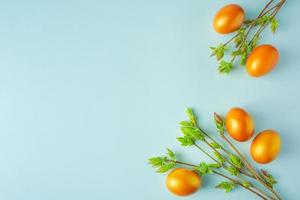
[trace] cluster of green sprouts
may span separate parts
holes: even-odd
[[[274,189],[274,186],[277,182],[271,174],[264,170],[257,171],[248,160],[235,146],[232,142],[226,135],[224,120],[220,115],[214,113],[214,122],[215,122],[218,134],[229,146],[230,150],[226,148],[216,140],[209,134],[199,127],[196,116],[191,108],[187,108],[186,112],[188,120],[180,122],[180,129],[183,135],[177,138],[178,142],[184,147],[193,147],[199,150],[211,159],[211,162],[201,162],[198,164],[193,164],[182,160],[178,160],[174,152],[169,149],[168,148],[165,156],[151,157],[148,162],[155,168],[157,173],[165,173],[180,166],[191,168],[202,176],[209,175],[215,175],[225,179],[214,187],[225,190],[225,192],[229,192],[237,187],[241,187],[265,200],[272,199],[282,199]],[[204,145],[209,147],[210,151],[204,149]]]
[[[234,68],[235,60],[239,57],[239,64],[243,66],[246,62],[248,56],[257,45],[260,39],[262,33],[268,26],[273,34],[277,30],[279,23],[275,16],[279,11],[286,0],[279,0],[279,2],[274,3],[274,0],[270,0],[257,17],[254,19],[245,20],[241,27],[235,32],[233,37],[232,37],[226,42],[210,48],[212,51],[211,55],[216,57],[216,58],[219,63],[218,70],[220,73],[227,74]],[[229,61],[225,60],[224,57],[227,53],[229,56]]]

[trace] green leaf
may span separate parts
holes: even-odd
[[[166,157],[153,157],[148,159],[150,165],[151,163],[152,167],[159,167],[163,165],[164,163],[165,161],[166,163]]]
[[[171,160],[176,161],[176,157],[173,151],[171,151],[168,147],[167,149],[167,154]]]
[[[191,136],[196,140],[204,140],[204,134],[200,129],[196,128],[193,130],[192,129]]]
[[[195,141],[202,140],[204,139],[204,133],[199,129],[195,127],[181,127],[181,130],[184,135],[190,137]]]
[[[168,160],[168,158],[164,156],[162,157],[153,157],[148,160],[150,165],[152,166],[152,167],[157,169],[156,172],[159,173],[164,173],[174,168],[175,168],[176,164],[175,160]]]
[[[195,124],[189,121],[181,121],[180,124],[180,128],[182,132],[185,136],[191,137],[194,141],[201,140],[205,139],[204,138],[204,134],[199,128],[194,125]],[[192,115],[191,118],[194,119],[195,119],[194,115]]]
[[[196,126],[196,120],[197,120],[195,115],[194,114],[193,109],[191,108],[187,108],[186,110],[186,114],[188,117],[190,121],[193,125],[194,126]]]
[[[271,20],[271,27],[270,25],[272,33],[275,33],[279,25],[279,22],[278,21],[274,16]]]
[[[182,121],[178,124],[180,124],[180,126],[189,127],[194,127],[193,123],[189,121]]]
[[[235,50],[237,51],[233,51],[231,54],[232,57],[241,55],[243,53],[239,50]]]
[[[211,56],[216,56],[217,60],[219,60],[223,58],[224,56],[225,51],[227,50],[224,44],[220,43],[222,44],[220,44],[216,47],[211,47],[209,48],[213,51],[212,52]]]
[[[214,142],[211,142],[210,145],[216,149],[220,149],[221,147],[218,143]]]
[[[227,74],[232,70],[233,66],[232,62],[227,62],[223,60],[221,60],[219,64],[218,69],[219,73],[226,74]]]
[[[246,62],[248,55],[247,51],[244,51],[240,56],[240,65],[245,65],[246,63]]]
[[[270,21],[271,17],[270,15],[265,15],[261,16],[261,17],[257,19],[256,24],[257,25],[262,25],[268,23]]]
[[[203,140],[205,135],[202,131],[197,125],[197,117],[195,116],[193,111],[192,108],[187,108],[186,111],[186,113],[190,121],[186,121],[180,122],[181,130],[185,136],[189,136],[190,137],[195,141],[199,140]]]
[[[213,153],[217,160],[221,165],[223,165],[225,161],[224,157],[219,153],[215,151]]]
[[[242,43],[243,39],[241,37],[237,36],[234,40],[235,46],[236,48]],[[233,56],[233,55],[238,53],[238,51],[234,51],[230,54]]]
[[[183,146],[191,146],[195,144],[195,141],[191,138],[187,136],[183,136],[185,137],[178,137],[177,139],[181,144]]]
[[[225,169],[232,175],[237,176],[239,173],[239,171],[236,167],[230,166]]]
[[[173,162],[165,164],[158,168],[156,172],[159,173],[164,173],[174,168],[175,168],[176,164],[175,162]]]
[[[194,131],[194,127],[187,127],[181,126],[180,129],[183,134],[183,135],[187,136],[191,136],[193,131]]]
[[[211,163],[213,164],[208,164],[208,167],[211,168],[217,168],[215,169],[222,167],[221,165],[216,163]]]
[[[249,182],[246,181],[242,182],[242,184],[243,186],[248,188],[252,186],[253,185]]]
[[[238,168],[241,168],[242,167],[242,163],[241,159],[237,156],[233,154],[230,154],[229,156],[230,162]]]
[[[189,119],[192,121],[193,118],[194,120],[194,114],[192,108],[187,108],[186,111],[186,113]]]
[[[211,174],[213,172],[211,168],[204,162],[201,162],[200,165],[194,168],[195,170],[199,171],[202,176],[206,175],[207,174]]]
[[[264,170],[261,170],[261,173],[262,177],[269,186],[273,187],[277,182],[277,181],[271,174]]]
[[[241,27],[243,28],[240,28],[238,31],[238,35],[235,37],[234,42],[236,44],[235,47],[237,47],[241,44],[245,42],[246,39],[245,28]]]
[[[234,182],[230,182],[224,181],[222,182],[216,186],[215,187],[215,188],[224,189],[226,193],[231,192],[234,188],[235,187],[235,183]]]
[[[191,136],[191,134],[194,129],[194,127],[189,127],[181,126],[180,129],[183,134],[183,135],[187,136]]]

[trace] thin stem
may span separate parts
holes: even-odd
[[[258,17],[260,17],[264,12],[272,3],[274,0],[270,0],[263,9],[260,13]]]
[[[259,14],[254,21],[254,22],[260,18],[263,14],[264,12],[274,0],[270,0]],[[252,24],[249,29],[247,33],[246,34],[246,39],[247,37],[251,31],[255,24],[256,23],[252,23]]]
[[[217,144],[219,146],[220,146],[222,151],[223,151],[228,155],[231,153],[227,150],[218,142],[203,130],[199,127],[197,123],[195,123],[195,126],[208,138],[213,142]]]
[[[266,11],[265,11],[264,15],[268,13],[279,6],[281,3],[282,5],[282,1],[281,1],[275,5]]]
[[[224,48],[226,46],[238,36],[239,36],[239,33],[236,34],[225,43],[224,44]],[[248,29],[250,26],[250,24],[245,24],[243,28],[246,29]]]
[[[199,127],[197,123],[195,123],[196,127],[207,137],[213,142],[217,144],[221,147],[222,150],[227,152],[227,155],[230,155],[230,152],[224,149],[222,145],[221,145],[208,134]],[[204,138],[204,142],[215,152],[221,157],[225,160],[231,165],[234,167],[237,167],[230,162],[215,148],[205,139]],[[215,161],[220,164],[221,163],[212,157],[213,156],[208,155],[208,153],[206,153],[207,155]]]
[[[195,123],[196,127],[207,137],[213,142],[219,145],[222,151],[228,155],[228,156],[232,154],[220,144],[208,134],[199,127],[197,123]],[[220,152],[205,140],[205,142],[210,148],[216,152],[229,163],[233,166],[235,167],[232,163],[227,160]],[[249,177],[250,178],[256,179],[254,178],[256,177],[254,177],[246,172],[245,172],[241,170],[240,169],[240,173],[242,173],[244,175]],[[219,162],[212,158],[212,159],[218,163],[219,163]],[[210,154],[209,157],[211,158]],[[206,154],[208,154],[207,151]]]
[[[276,8],[271,14],[271,18],[274,18],[278,12],[281,8],[283,4],[284,4],[286,0],[282,0],[270,9],[265,12],[266,13],[262,14],[269,6],[273,1],[274,0],[271,0],[266,6],[257,18],[257,19],[263,15],[267,14],[269,12],[275,8]],[[262,24],[249,43],[250,45],[254,39],[254,38],[258,37],[267,26],[270,23],[268,22],[263,24]],[[249,33],[251,31],[249,30],[246,36],[246,38]]]
[[[225,157],[214,147],[206,140],[204,138],[204,142],[215,152],[227,162],[232,166],[236,168],[240,171],[240,169],[239,169]]]
[[[195,143],[194,146],[195,146],[206,155],[217,163],[220,164],[218,161],[207,152],[198,145]]]
[[[249,45],[252,43],[255,38],[259,37],[259,36],[267,26],[268,26],[269,22],[265,22],[267,23],[262,24],[254,35],[252,39],[250,40]],[[274,18],[280,9],[284,2],[285,1],[281,2],[280,2],[278,6],[271,14],[271,18]]]
[[[258,191],[265,196],[271,199],[273,199],[275,198],[271,196],[264,191],[257,187],[256,185],[252,184],[251,185],[254,189]],[[236,177],[240,178],[243,182],[249,182],[243,178],[244,177],[238,176]]]
[[[224,44],[224,48],[226,46],[238,36],[240,34],[235,34],[234,36],[225,43]]]
[[[192,164],[180,161],[176,161],[177,165],[178,164],[184,165],[192,167],[197,167],[197,165]]]
[[[265,197],[256,191],[252,189],[249,187],[244,186],[242,183],[223,174],[218,172],[214,170],[213,169],[213,173],[218,175],[231,181],[239,185],[249,191],[255,194],[261,198],[265,200],[267,200],[269,199]]]

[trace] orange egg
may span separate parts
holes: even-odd
[[[239,29],[243,23],[245,18],[245,16],[243,8],[236,4],[230,4],[221,8],[216,14],[213,21],[213,26],[216,32],[223,34],[225,34],[233,32]]]
[[[166,181],[166,185],[169,191],[176,195],[181,196],[187,196],[192,194],[198,190],[201,187],[202,183],[201,176],[200,178],[199,174],[194,171],[188,169],[182,168],[177,168],[170,172],[167,177]]]
[[[266,164],[271,162],[277,157],[280,152],[281,148],[281,140],[279,135],[276,131],[272,130],[265,130],[260,133],[256,136],[252,142],[250,150],[251,155],[253,159],[257,162],[261,164]]]
[[[261,45],[254,48],[247,59],[246,63],[246,67],[247,71],[251,76],[256,77],[264,76],[273,70],[278,62],[279,58],[279,53],[277,49],[274,46],[265,44],[266,45]]]
[[[243,142],[249,140],[252,136],[254,132],[255,127],[252,118],[244,109],[240,108],[232,108],[232,109],[228,111],[225,121],[226,129],[230,136],[234,139],[238,141]]]

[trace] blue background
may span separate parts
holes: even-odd
[[[180,199],[169,193],[164,186],[165,177],[154,173],[153,169],[147,164],[147,157],[164,154],[166,146],[179,153],[187,161],[195,163],[208,159],[194,148],[186,149],[180,147],[175,138],[179,136],[177,121],[185,119],[184,110],[188,105],[194,107],[204,128],[214,133],[214,127],[211,114],[215,111],[224,114],[233,106],[245,107],[254,117],[257,131],[272,128],[281,133],[283,148],[280,158],[263,168],[270,169],[279,181],[277,188],[285,199],[299,199],[299,171],[300,166],[299,129],[299,90],[300,78],[299,41],[300,21],[298,20],[300,1],[288,1],[278,16],[280,23],[280,28],[274,36],[266,30],[262,42],[274,44],[280,51],[281,59],[276,69],[268,76],[258,79],[250,78],[242,67],[235,70],[228,76],[219,75],[216,71],[216,61],[209,57],[209,47],[229,38],[215,33],[212,28],[212,20],[215,13],[222,5],[231,2],[226,0],[201,1],[157,0],[99,1],[93,0],[13,1],[3,0],[0,4],[0,171],[0,199],[9,200],[83,200]],[[212,187],[222,179],[211,176],[204,178],[204,186],[198,193],[185,199],[257,199],[253,195],[239,188],[228,195]],[[246,9],[248,17],[255,17],[267,1],[235,0]],[[250,142],[239,145],[244,152],[248,151]]]

